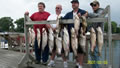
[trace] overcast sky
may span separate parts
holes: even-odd
[[[46,5],[46,9],[44,9],[52,14],[56,13],[55,12],[54,9],[55,11],[55,6],[56,4],[60,4],[64,7],[63,8],[62,14],[66,14],[68,12],[72,10],[70,1],[72,0],[0,0],[0,17],[8,16],[15,20],[20,18],[24,16],[24,12],[27,11],[31,12],[30,13],[30,15],[35,12],[38,11],[37,6],[38,2],[44,2]],[[120,0],[99,0],[100,4],[101,7],[104,8],[108,5],[112,6],[111,7],[111,15],[112,21],[115,21],[120,24],[120,15],[119,11],[120,13],[120,9],[119,5],[120,7],[119,3],[120,5]],[[92,0],[79,0],[80,4],[80,8],[81,8],[89,12],[92,12],[92,10],[89,4],[90,4],[90,2],[94,1]]]

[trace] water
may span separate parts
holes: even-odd
[[[118,41],[112,41],[113,55],[113,68],[120,68],[120,40],[116,40]],[[101,62],[105,61],[105,43],[102,50],[102,57],[100,57],[100,61],[103,61]],[[109,64],[109,57],[110,59],[109,54],[109,46],[107,44],[106,52],[107,50],[106,55],[107,55],[106,58],[108,60],[106,60]],[[89,61],[90,59],[90,54],[89,56]]]

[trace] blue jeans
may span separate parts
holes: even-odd
[[[35,50],[35,56],[37,61],[40,62],[42,58],[43,63],[44,62],[47,62],[49,55],[49,48],[47,43],[47,45],[44,50],[43,52],[42,49],[42,45],[41,47],[42,43],[41,44],[42,40],[40,43],[40,48],[38,48],[38,43],[37,38],[35,38],[35,42],[34,46]]]
[[[98,61],[100,61],[98,54],[98,47],[97,44],[94,50],[94,55],[91,55],[91,61],[96,61],[94,62],[96,63],[92,64],[92,68],[100,68],[100,64],[99,66]]]

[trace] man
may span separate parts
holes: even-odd
[[[93,9],[93,13],[89,13],[88,16],[88,17],[93,18],[99,17],[102,13],[104,9],[99,7],[101,6],[100,5],[98,1],[94,1],[90,3],[90,5],[92,8]],[[98,51],[98,47],[97,44],[94,50],[94,56],[91,56],[91,60],[96,62],[95,63],[95,64],[92,65],[93,68],[100,68],[99,64],[97,63],[99,60]],[[92,23],[88,28],[90,29],[92,26],[95,30],[96,31],[97,31],[96,29],[99,25],[101,27],[104,32],[104,26],[103,28],[104,24],[100,22],[97,23]],[[98,32],[96,32],[96,33],[97,33]]]
[[[101,6],[100,5],[98,1],[92,1],[94,2],[90,3],[91,8],[92,6],[93,12],[94,13],[88,13],[88,17],[92,18],[99,17],[102,13],[104,9],[99,7]],[[94,26],[92,27],[97,28],[98,26],[102,27],[103,30],[103,25],[105,24],[99,23],[95,23],[93,24]]]
[[[63,6],[59,4],[57,5],[56,6],[55,10],[56,14],[50,15],[48,18],[48,20],[56,20],[58,18],[56,17],[63,16],[62,14],[61,16],[62,7]],[[49,61],[48,66],[52,67],[55,66],[55,62],[54,61],[56,54],[56,47],[55,43],[56,45],[55,40],[54,38],[54,48],[51,55],[50,62]],[[64,63],[64,68],[67,68],[68,67],[66,58],[65,57],[63,53],[62,56]],[[55,33],[56,25],[57,24],[51,24],[51,27]]]
[[[86,11],[79,8],[79,1],[77,0],[73,0],[71,1],[73,10],[65,15],[64,18],[65,19],[74,19],[74,16],[77,14],[79,17],[85,15],[83,16],[87,16],[87,12]],[[76,59],[76,67],[78,68],[82,68],[83,63],[82,65],[83,62],[83,59],[84,55],[82,50],[80,46],[79,45],[77,52],[78,50],[78,55]],[[72,27],[74,27],[74,24],[69,24],[68,27],[69,36],[71,36],[71,32],[70,32]],[[72,51],[71,42],[70,43],[70,51]],[[70,39],[71,41],[71,38]]]
[[[43,24],[36,25],[38,24],[36,24],[32,27],[34,27],[35,35],[36,35],[35,38],[35,43],[34,44],[35,50],[36,64],[39,64],[41,61],[41,57],[42,59],[42,62],[45,63],[47,62],[49,54],[49,50],[48,45],[46,46],[43,52],[42,51],[41,53],[42,49],[40,48],[38,48],[37,34],[37,30],[35,29],[39,28],[42,36],[42,28],[46,28],[46,31],[48,27],[49,29],[49,25]],[[34,15],[33,13],[31,17],[30,17],[32,21],[40,21],[47,20],[47,19],[50,15],[50,13],[49,13],[43,10],[45,10],[45,4],[43,2],[39,2],[38,5],[38,9],[39,11],[34,13]],[[29,12],[25,12],[26,15],[29,15]],[[42,44],[41,42],[40,46],[41,48],[41,43]],[[42,52],[42,58],[41,55]],[[41,40],[42,40],[42,39],[41,38]]]

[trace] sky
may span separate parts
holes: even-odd
[[[23,17],[25,12],[28,11],[29,11],[30,15],[33,14],[33,13],[38,11],[37,6],[38,2],[44,2],[46,6],[45,11],[47,11],[52,14],[55,14],[55,8],[56,4],[61,4],[63,7],[62,14],[66,14],[66,13],[71,11],[72,10],[71,3],[70,4],[71,0],[0,0],[0,18],[3,17],[10,17],[15,20],[20,18]],[[104,8],[108,5],[112,6],[111,7],[111,20],[116,22],[120,24],[120,13],[119,15],[120,10],[119,3],[120,5],[120,0],[98,0],[100,3],[100,7],[103,8]],[[93,1],[95,0],[79,0],[80,4],[79,8],[80,6],[80,8],[85,10],[89,12],[92,12],[92,9],[90,5],[89,4]]]

